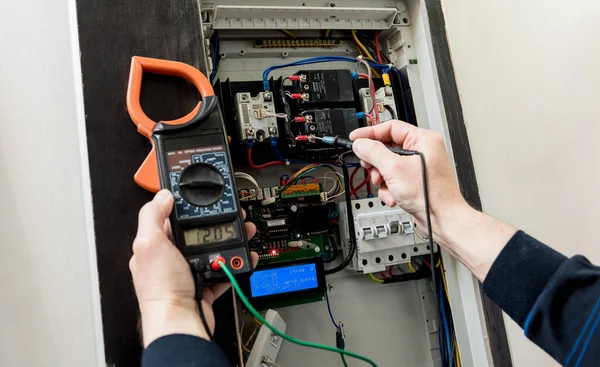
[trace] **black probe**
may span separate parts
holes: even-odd
[[[314,139],[319,140],[323,143],[329,145],[336,147],[341,147],[350,150],[352,149],[353,142],[351,140],[339,137],[340,136],[326,136],[322,137],[314,136]],[[418,152],[401,148],[400,147],[386,146],[388,150],[394,153],[399,155],[406,156],[417,155]]]

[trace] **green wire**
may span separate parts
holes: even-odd
[[[374,367],[378,367],[376,363],[370,359],[361,355],[355,353],[329,346],[297,339],[281,332],[265,320],[259,312],[252,306],[247,298],[242,291],[239,285],[231,272],[223,262],[219,261],[218,263],[223,271],[229,279],[239,297],[253,316],[261,322],[274,333],[286,340],[295,344],[307,347],[324,350],[349,356],[366,362]]]

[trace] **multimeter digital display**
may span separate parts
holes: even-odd
[[[197,246],[206,245],[232,239],[239,239],[239,235],[236,230],[236,226],[231,223],[226,223],[221,225],[198,228],[183,231],[185,242],[185,246]]]
[[[219,266],[222,260],[235,276],[252,273],[252,267],[243,218],[238,198],[223,120],[213,89],[206,76],[192,66],[178,62],[134,56],[132,60],[127,98],[128,112],[138,131],[152,142],[154,148],[134,177],[137,183],[149,190],[155,192],[162,188],[170,189],[175,200],[170,220],[174,241],[195,271],[208,283],[229,280]],[[196,86],[202,97],[201,103],[185,117],[174,121],[154,122],[143,112],[140,101],[142,77],[144,72],[175,76],[184,78]]]

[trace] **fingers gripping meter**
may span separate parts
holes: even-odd
[[[150,140],[153,148],[134,176],[135,182],[149,191],[156,192],[163,188],[169,189],[173,194],[175,201],[170,220],[175,242],[192,267],[203,275],[206,282],[216,282],[228,280],[216,262],[222,260],[237,275],[251,272],[251,263],[243,219],[240,208],[223,120],[210,82],[200,71],[185,63],[134,56],[132,60],[127,96],[127,107],[131,118],[141,134]],[[188,115],[178,120],[154,122],[143,112],[140,102],[141,83],[144,72],[180,77],[192,83],[202,95],[202,101]]]

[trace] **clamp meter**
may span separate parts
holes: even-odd
[[[193,268],[201,274],[206,282],[227,281],[217,262],[224,261],[235,275],[250,273],[252,269],[249,250],[234,177],[223,120],[210,82],[200,71],[184,63],[135,56],[132,61],[127,97],[127,105],[130,116],[140,133],[152,142],[152,150],[134,177],[135,181],[145,189],[156,192],[163,188],[169,189],[175,198],[174,207],[170,217],[171,226],[175,243]],[[143,112],[140,102],[141,83],[144,72],[182,77],[195,85],[203,99],[190,114],[178,120],[155,123]]]

